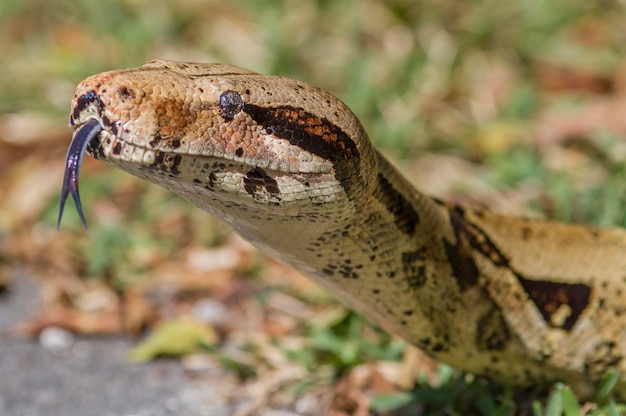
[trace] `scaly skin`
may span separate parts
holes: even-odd
[[[88,144],[87,154],[172,191],[228,223],[257,247],[314,279],[342,301],[387,330],[416,345],[434,357],[461,369],[515,385],[526,385],[542,381],[565,380],[584,398],[592,392],[593,384],[609,369],[626,371],[626,230],[604,229],[501,216],[488,212],[446,205],[418,191],[374,149],[359,121],[339,99],[309,84],[287,78],[264,76],[231,66],[152,61],[142,67],[99,74],[82,81],[74,93],[70,122],[77,133],[92,118],[103,128]],[[626,379],[622,376],[616,391],[626,393]]]

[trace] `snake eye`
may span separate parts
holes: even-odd
[[[244,103],[241,95],[237,92],[230,90],[222,93],[220,97],[219,104],[222,111],[222,116],[224,119],[229,121],[233,119],[233,117],[243,109]]]

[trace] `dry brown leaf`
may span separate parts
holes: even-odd
[[[31,147],[38,144],[47,144],[51,146],[60,137],[64,137],[69,140],[72,131],[67,127],[66,123],[60,122],[60,117],[52,117],[46,114],[29,112],[19,113],[5,114],[0,116],[0,142],[6,143],[21,147],[33,148]]]
[[[65,329],[72,332],[88,335],[105,335],[118,334],[122,333],[123,327],[120,314],[116,311],[108,311],[91,313],[87,313],[71,308],[61,307],[56,309],[46,310],[38,317],[25,323],[18,325],[18,332],[24,336],[33,337],[37,336],[45,329],[51,327],[57,327]]]
[[[534,137],[539,145],[562,143],[568,139],[586,137],[595,132],[608,132],[619,137],[626,137],[626,119],[624,115],[626,111],[626,98],[621,97],[597,98],[589,99],[582,105],[574,109],[563,110],[559,109],[549,109],[540,114],[537,121]]]
[[[153,305],[146,299],[144,295],[134,288],[132,288],[123,294],[122,313],[124,325],[124,331],[132,335],[137,335],[150,324],[154,324],[156,321],[156,311]]]
[[[578,68],[567,67],[547,62],[539,62],[535,69],[536,79],[539,85],[540,91],[550,94],[559,94],[572,92],[598,94],[605,94],[613,90],[613,80],[605,75]]]
[[[335,416],[351,415],[352,416],[364,416],[369,415],[370,400],[369,399],[358,385],[359,381],[355,387],[353,377],[354,371],[351,371],[349,375],[343,378],[336,384],[334,389],[333,410],[331,414]]]

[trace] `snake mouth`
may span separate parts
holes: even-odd
[[[80,171],[85,154],[88,153],[99,159],[110,159],[105,156],[99,136],[107,132],[106,124],[93,117],[82,123],[74,125],[75,131],[66,155],[64,175],[60,198],[57,221],[57,228],[59,230],[67,199],[71,196],[82,224],[87,230],[87,223],[80,197],[79,186]],[[208,182],[203,186],[207,189],[212,189],[211,180],[225,171],[233,172],[238,171],[244,179],[244,187],[250,194],[254,194],[259,187],[263,187],[274,196],[278,191],[276,183],[265,171],[256,165],[230,160],[223,158],[198,155],[195,159],[201,160],[205,166],[210,166],[211,172],[207,174]],[[139,171],[157,171],[161,173],[178,174],[177,165],[181,159],[181,155],[157,149],[148,149],[141,146],[131,145],[131,147],[142,150],[142,154],[150,153],[152,155],[139,164]],[[111,154],[119,156],[121,148],[125,147],[125,142],[116,136],[113,144],[109,143],[108,147]],[[285,172],[267,170],[277,176]],[[200,187],[200,181],[196,178],[195,185]]]
[[[82,223],[86,230],[87,225],[80,198],[78,183],[81,165],[87,148],[90,142],[103,130],[103,126],[98,120],[91,118],[78,128],[72,139],[67,152],[64,175],[57,221],[57,230],[60,226],[65,204],[68,196],[71,195]]]

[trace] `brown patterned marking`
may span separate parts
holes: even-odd
[[[182,156],[177,154],[173,154],[159,151],[155,151],[155,159],[153,165],[144,168],[148,169],[157,168],[163,172],[168,172],[174,175],[179,175],[180,171],[178,168],[182,161]]]
[[[614,341],[604,341],[598,344],[597,344],[591,356],[586,359],[585,366],[585,372],[587,375],[595,378],[605,373],[609,368],[617,368],[623,359],[624,357],[624,353]]]
[[[584,284],[570,284],[546,281],[538,281],[526,279],[520,276],[517,276],[520,283],[530,298],[536,305],[545,320],[550,326],[570,331],[573,327],[585,308],[589,305],[591,293],[591,288]],[[566,315],[560,317],[559,314],[562,315],[563,307],[569,308]]]
[[[425,261],[427,252],[426,254],[423,250],[417,250],[415,251],[403,252],[401,257],[403,268],[403,272],[411,288],[418,288],[424,285],[427,279]]]
[[[89,143],[86,149],[86,153],[91,156],[98,160],[106,160],[106,156],[104,152],[104,149],[101,142],[100,135],[96,135]]]
[[[474,248],[472,235],[473,231],[469,223],[455,210],[450,210],[450,220],[456,236],[456,243],[453,244],[444,239],[443,242],[447,257],[452,269],[452,273],[456,280],[460,290],[463,292],[473,287],[478,283],[479,275],[478,269],[472,257],[472,251]]]
[[[478,251],[490,260],[496,266],[509,268],[509,260],[501,253],[497,247],[481,229],[465,218],[465,213],[462,207],[457,206],[450,209],[449,213],[450,217],[450,221],[456,236],[457,240],[455,244],[451,244],[444,239],[444,246],[455,277],[462,291],[469,289],[478,283],[479,274],[478,269],[473,259],[473,250]],[[517,272],[511,271],[517,276]]]
[[[157,104],[154,109],[158,127],[158,135],[163,139],[179,138],[185,136],[187,130],[195,128],[195,122],[202,111],[206,111],[206,108],[200,106],[188,104],[181,100],[175,100],[161,99],[154,102]]]
[[[151,139],[147,142],[147,147],[150,148],[154,149],[158,147],[158,145],[162,142],[163,138],[157,133],[155,133]]]
[[[179,167],[181,162],[182,162],[182,156],[177,154],[178,155],[174,155],[171,159],[170,168],[170,172],[175,175],[179,175],[181,173],[179,169],[177,168]]]
[[[494,308],[489,311],[478,320],[476,330],[476,343],[479,348],[492,351],[496,350],[498,351],[504,349],[510,339],[510,333],[508,327],[501,310]]]
[[[361,276],[354,269],[354,267],[347,265],[343,265],[338,271],[339,274],[344,278],[358,279]]]
[[[471,249],[475,249],[491,260],[496,266],[507,267],[517,278],[524,290],[537,307],[549,326],[570,331],[583,311],[588,305],[590,300],[591,288],[583,284],[570,284],[554,282],[543,280],[539,281],[527,279],[510,267],[508,259],[503,255],[485,233],[472,223],[465,219],[463,210],[460,206],[450,210],[450,220],[457,236],[457,244],[453,246],[445,241],[444,242],[448,256],[461,290],[477,283],[478,274],[475,264],[471,257]]]
[[[308,112],[301,108],[290,106],[283,106],[268,108],[246,103],[243,110],[258,124],[262,126],[267,132],[307,151],[333,163],[337,179],[342,181],[358,173],[358,161],[360,156],[355,143],[342,129],[326,119]]]
[[[281,192],[275,179],[271,177],[262,169],[257,167],[246,174],[243,180],[244,188],[249,195],[254,196],[259,193],[264,188],[269,194],[277,197]]]
[[[111,149],[111,153],[114,155],[120,155],[120,154],[122,150],[122,143],[118,141],[117,141]]]
[[[412,237],[420,220],[419,214],[406,198],[400,192],[395,189],[391,183],[387,180],[383,174],[379,173],[377,177],[378,186],[374,196],[384,205],[388,212],[393,215],[395,223],[399,230]]]
[[[488,258],[497,266],[509,267],[509,260],[500,251],[497,247],[481,229],[466,219],[464,209],[461,207],[457,206],[450,210],[450,220],[457,236],[461,234],[465,236],[470,246],[478,251]]]

